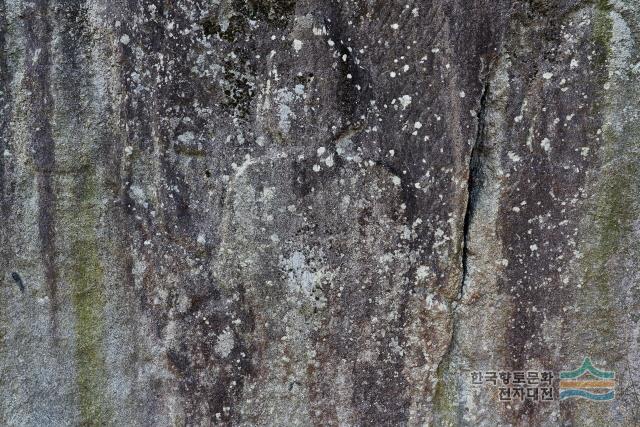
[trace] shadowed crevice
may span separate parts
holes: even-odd
[[[479,102],[479,108],[477,114],[477,133],[469,156],[467,186],[467,198],[463,222],[463,232],[460,250],[460,266],[462,271],[457,295],[451,302],[451,334],[446,350],[441,359],[436,370],[437,376],[440,380],[437,386],[433,401],[438,405],[450,398],[446,393],[445,387],[450,387],[450,385],[444,385],[443,381],[451,367],[453,353],[456,346],[456,337],[459,329],[456,309],[463,299],[465,288],[465,284],[469,275],[469,246],[471,227],[480,194],[484,186],[485,180],[485,171],[487,159],[486,134],[486,118],[487,106],[490,90],[490,82],[491,78],[490,67],[485,75]],[[455,415],[456,420],[461,424],[464,419],[463,406],[458,406]]]
[[[476,138],[470,154],[469,169],[467,188],[468,193],[465,213],[463,223],[463,232],[461,254],[462,277],[459,292],[457,298],[458,302],[463,298],[465,283],[469,273],[469,241],[470,229],[474,216],[479,195],[484,185],[485,177],[484,171],[487,155],[485,143],[485,138],[487,99],[490,88],[489,78],[487,78],[483,88],[480,100],[480,106],[478,114],[478,125]]]

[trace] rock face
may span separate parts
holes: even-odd
[[[640,425],[640,204],[640,2],[625,0],[444,0],[399,2],[387,0],[64,0],[1,0],[0,15],[0,425]],[[474,371],[559,371],[577,369],[585,357],[616,375],[615,401],[559,400],[556,381],[553,401],[499,401],[494,388],[472,384]]]

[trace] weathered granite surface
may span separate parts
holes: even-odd
[[[0,425],[484,425],[640,425],[640,3],[632,0],[110,0],[0,0]],[[576,368],[589,355],[596,365],[617,373],[615,401],[499,402],[491,389],[472,386],[472,370],[564,370]]]

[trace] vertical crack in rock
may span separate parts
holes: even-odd
[[[477,115],[478,119],[477,132],[476,138],[470,154],[468,179],[467,188],[468,193],[465,214],[463,222],[463,232],[461,254],[462,280],[461,278],[460,289],[456,301],[459,302],[463,299],[465,283],[468,276],[468,266],[469,250],[468,246],[469,238],[469,232],[475,209],[475,204],[479,193],[483,185],[483,168],[485,153],[484,140],[486,108],[487,99],[489,91],[489,78],[487,77],[481,94],[479,111]]]
[[[489,95],[490,81],[490,72],[486,72],[479,102],[479,109],[476,115],[477,119],[477,133],[469,157],[469,165],[467,183],[467,198],[463,224],[463,235],[461,240],[460,259],[461,276],[458,294],[451,302],[451,332],[448,346],[439,363],[436,371],[438,380],[434,396],[434,400],[438,418],[449,417],[447,406],[451,404],[452,395],[448,397],[447,382],[452,381],[447,372],[450,368],[458,329],[456,307],[463,301],[465,285],[469,275],[469,234],[479,194],[483,187],[485,161],[486,157],[485,146],[485,136],[487,101]],[[458,423],[462,422],[463,412],[463,407],[458,407],[456,418]]]

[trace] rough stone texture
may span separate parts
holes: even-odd
[[[640,27],[640,3],[628,0],[340,0],[116,0],[0,0],[0,425],[640,425],[640,259]],[[616,400],[607,404],[580,400],[506,405],[470,386],[471,370],[574,368],[586,356],[617,374]]]

